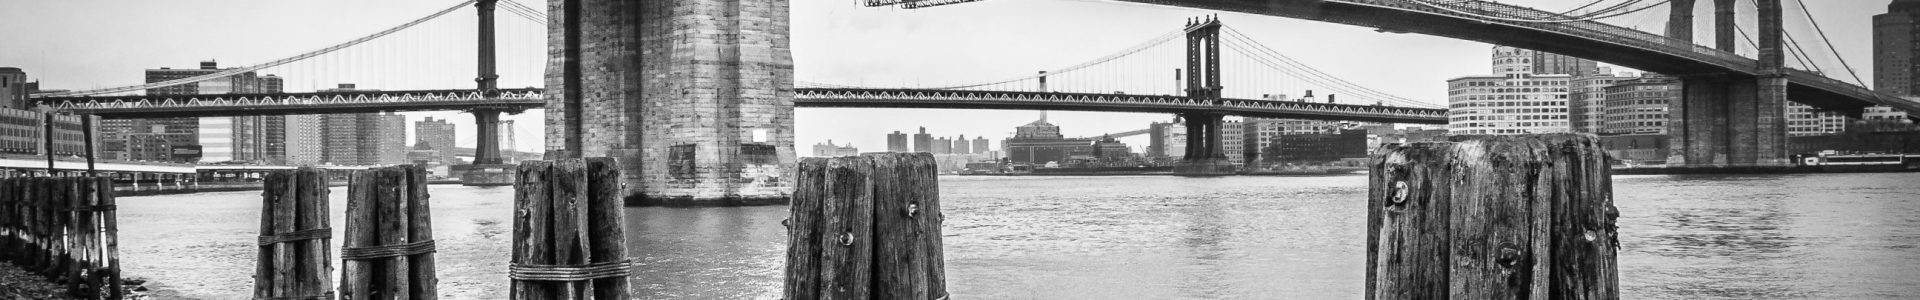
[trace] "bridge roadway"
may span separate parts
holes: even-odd
[[[840,88],[796,88],[795,107],[994,109],[1011,109],[1156,113],[1206,113],[1258,117],[1340,120],[1424,124],[1447,124],[1447,111],[1441,109],[1237,99],[1203,101],[1176,96],[1037,92]],[[539,89],[506,89],[496,98],[485,97],[474,90],[402,91],[366,91],[272,94],[239,94],[49,98],[34,99],[59,110],[80,114],[94,114],[109,119],[134,118],[353,113],[392,111],[463,110],[486,108],[520,110],[543,107],[546,102]]]
[[[350,91],[304,93],[176,95],[33,98],[38,103],[51,106],[58,110],[81,114],[93,114],[108,119],[271,115],[369,113],[393,111],[439,111],[485,109],[520,111],[542,107],[545,103],[543,89],[535,88],[503,89],[497,96],[488,97],[476,90]]]
[[[1376,28],[1383,32],[1425,34],[1526,48],[1595,60],[1651,72],[1673,75],[1701,75],[1730,74],[1746,76],[1763,76],[1757,60],[1653,33],[1591,21],[1548,23],[1487,20],[1459,12],[1436,8],[1404,0],[1118,0],[1133,2],[1274,16]],[[1871,105],[1884,105],[1904,110],[1920,118],[1920,102],[1882,93],[1803,70],[1789,70],[1789,100],[1825,109],[1855,113]],[[1454,10],[1513,19],[1540,19],[1558,16],[1552,12],[1486,1],[1449,1],[1451,4],[1435,4]]]

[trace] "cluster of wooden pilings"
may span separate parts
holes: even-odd
[[[438,291],[428,183],[423,167],[407,165],[357,171],[349,183],[343,246],[339,258],[343,261],[337,296],[332,282],[331,229],[327,221],[328,193],[324,171],[312,168],[274,172],[266,178],[255,299],[400,299],[438,299]],[[630,262],[626,259],[619,163],[610,157],[551,161],[527,161],[520,164],[516,198],[514,254],[508,275],[513,283],[511,299],[626,299]]]
[[[117,218],[111,178],[102,177],[30,177],[0,179],[0,256],[16,265],[65,285],[72,297],[84,299],[122,299],[122,294],[118,256]]]

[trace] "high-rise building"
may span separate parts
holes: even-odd
[[[223,162],[278,163],[285,162],[286,127],[284,116],[240,116],[236,117],[175,118],[160,118],[110,121],[102,123],[98,131],[102,136],[102,153],[105,157],[144,160],[165,160],[179,162]],[[173,95],[251,93],[279,93],[284,87],[284,79],[273,75],[260,76],[250,71],[231,76],[198,82],[146,90],[149,95]],[[150,69],[145,71],[146,82],[153,83],[200,76],[225,71],[212,61],[203,61],[198,69]],[[136,140],[131,134],[140,134]]]
[[[445,119],[436,119],[430,116],[421,121],[414,122],[415,149],[423,149],[418,145],[428,145],[424,148],[437,152],[437,159],[445,164],[453,162],[454,147],[456,130],[454,125]]]
[[[1669,116],[1668,110],[1670,102],[1678,99],[1677,85],[1663,77],[1651,76],[1641,79],[1622,81],[1605,88],[1603,122],[1598,133],[1606,135],[1627,135],[1666,134]]]
[[[324,142],[322,132],[324,128],[323,115],[288,115],[283,117],[284,155],[283,161],[274,164],[297,166],[314,165],[321,164],[323,160]]]
[[[940,138],[936,138],[932,143],[932,149],[931,153],[936,154],[952,154],[952,140],[949,138],[942,137]]]
[[[933,153],[933,144],[934,142],[931,134],[927,133],[925,127],[919,127],[919,133],[913,134],[913,152],[924,152]]]
[[[1449,80],[1449,131],[1455,134],[1478,135],[1499,135],[1565,132],[1569,131],[1569,87],[1573,76],[1565,74],[1534,74],[1532,61],[1536,56],[1535,51],[1505,46],[1495,46],[1494,75],[1461,77]]]
[[[1873,44],[1874,62],[1874,87],[1876,91],[1889,93],[1901,96],[1920,96],[1920,78],[1915,78],[1920,69],[1920,42],[1920,0],[1895,0],[1889,4],[1887,13],[1874,16],[1874,40]],[[1868,109],[1866,119],[1886,119],[1905,120],[1904,113],[1888,107],[1878,106]]]
[[[965,138],[963,134],[952,141],[952,145],[949,151],[954,154],[971,154],[973,153],[970,141]]]
[[[406,134],[406,127],[405,116],[396,114],[391,111],[375,116],[377,122],[374,135],[380,137],[375,150],[379,158],[378,163],[384,165],[409,163],[407,156],[409,149],[405,140]],[[506,133],[507,137],[511,137],[511,133]],[[511,149],[511,145],[504,148]]]
[[[0,108],[26,109],[29,108],[27,102],[28,95],[32,92],[31,88],[26,80],[27,76],[25,72],[21,69],[12,67],[0,67]]]
[[[1221,130],[1222,138],[1222,150],[1230,162],[1235,163],[1246,163],[1246,152],[1251,149],[1247,148],[1248,144],[1244,134],[1246,131],[1246,122],[1236,120],[1222,122]]]
[[[404,116],[387,113],[360,113],[358,114],[336,114],[324,115],[321,119],[322,137],[325,142],[322,148],[322,160],[327,163],[338,165],[376,165],[405,163],[408,149],[405,145],[404,136]]]
[[[1569,123],[1573,132],[1595,134],[1600,132],[1605,123],[1607,92],[1606,88],[1622,81],[1635,79],[1631,76],[1609,74],[1609,69],[1603,68],[1598,72],[1593,74],[1574,77],[1570,83],[1569,104],[1570,108]]]
[[[517,142],[513,124],[513,120],[499,120],[499,126],[496,131],[500,136],[500,145],[503,156],[502,159],[508,163],[512,163],[510,155],[504,155],[508,152],[512,152],[517,150],[516,145]]]
[[[909,147],[907,134],[902,133],[898,131],[894,131],[893,133],[887,134],[888,152],[894,152],[899,153],[908,152],[912,152]]]
[[[975,154],[989,154],[991,148],[990,148],[988,140],[983,137],[977,136],[971,143],[971,148],[970,153]]]
[[[1177,122],[1170,122],[1164,123],[1156,122],[1149,125],[1149,142],[1146,153],[1150,158],[1184,158],[1186,137],[1184,125]]]

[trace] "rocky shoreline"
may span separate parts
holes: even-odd
[[[31,273],[15,265],[8,263],[0,263],[0,300],[51,299],[77,299],[67,295],[65,287],[49,280],[44,276]],[[123,278],[124,299],[156,299],[148,294],[144,279],[130,278]]]

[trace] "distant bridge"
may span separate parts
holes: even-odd
[[[1231,99],[1205,100],[1179,96],[1037,92],[846,88],[798,88],[794,100],[796,107],[925,108],[960,109],[1010,109],[1158,113],[1204,112],[1253,117],[1342,120],[1421,124],[1447,124],[1447,110],[1439,109],[1266,100]],[[541,89],[510,89],[491,97],[472,90],[418,91],[361,91],[258,95],[240,94],[40,98],[34,100],[59,110],[108,118],[198,117],[262,115],[352,113],[396,111],[495,109],[518,111],[543,107],[545,103]]]

